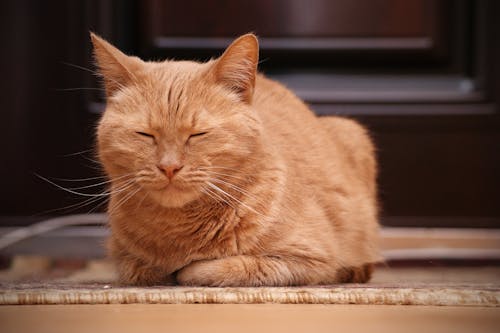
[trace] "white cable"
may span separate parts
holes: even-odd
[[[21,227],[5,234],[0,237],[0,250],[1,250],[13,244],[28,238],[53,230],[68,226],[92,224],[101,224],[103,225],[107,223],[107,215],[103,213],[97,213],[93,214],[78,214],[53,218],[36,223],[25,227]]]

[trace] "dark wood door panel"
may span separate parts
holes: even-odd
[[[213,0],[202,1],[194,0],[174,1],[151,0],[142,2],[148,12],[153,35],[162,36],[207,37],[232,37],[250,31],[254,31],[263,37],[426,37],[431,35],[433,26],[439,24],[437,12],[443,1],[415,0],[368,0],[279,0],[271,1],[265,0],[243,1]],[[209,12],[213,15],[203,15]]]
[[[500,227],[500,116],[495,114],[475,116],[471,115],[439,116],[392,116],[358,117],[359,120],[369,127],[377,144],[380,167],[380,176],[379,183],[383,216],[412,217],[411,222],[405,222],[406,225],[423,226],[454,226]],[[390,223],[399,223],[394,218]]]
[[[3,51],[1,55],[2,71],[2,97],[0,107],[3,117],[0,138],[3,156],[0,166],[2,177],[0,189],[0,215],[28,215],[40,213],[50,209],[67,205],[69,200],[67,193],[55,190],[34,175],[39,174],[49,177],[73,178],[90,173],[78,158],[62,157],[66,154],[78,152],[88,148],[87,144],[92,140],[93,125],[86,113],[85,96],[80,89],[85,89],[84,78],[91,75],[84,71],[67,65],[67,63],[85,65],[88,60],[86,49],[88,30],[79,19],[85,9],[84,3],[61,1],[54,1],[49,4],[20,0],[2,2],[0,10],[2,14],[1,32],[10,34],[3,39]],[[60,17],[72,17],[66,21],[54,19]]]
[[[371,60],[367,56],[382,52],[385,56],[379,61],[389,58],[411,60],[410,56],[420,55],[421,60],[442,59],[449,55],[450,45],[449,25],[456,11],[455,3],[447,0],[375,0],[371,1],[355,0],[286,0],[268,1],[264,0],[244,1],[211,0],[203,1],[190,0],[182,1],[170,0],[164,1],[150,0],[141,2],[142,16],[140,24],[143,30],[143,49],[145,54],[163,54],[168,56],[193,57],[206,56],[210,51],[222,49],[236,36],[249,32],[254,32],[260,36],[262,54],[273,61],[277,59],[288,59],[295,52],[305,53],[320,51],[329,55],[348,53],[360,59]],[[333,59],[316,54],[316,60],[332,64]]]

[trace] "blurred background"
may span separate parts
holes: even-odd
[[[7,227],[26,225],[52,216],[90,212],[97,204],[74,209],[52,210],[80,203],[83,199],[60,190],[36,177],[35,173],[48,178],[86,178],[101,175],[99,167],[93,160],[94,129],[104,106],[99,81],[92,73],[94,68],[88,31],[94,31],[127,53],[154,60],[169,58],[203,60],[219,55],[232,39],[243,33],[254,32],[261,38],[261,71],[287,85],[306,101],[319,116],[345,115],[359,120],[370,129],[378,147],[382,222],[385,226],[491,228],[500,228],[500,5],[499,1],[435,0],[256,0],[252,1],[196,0],[126,0],[48,1],[5,0],[0,3],[2,114],[0,180],[0,226]]]

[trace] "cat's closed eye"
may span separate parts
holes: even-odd
[[[154,140],[155,140],[155,136],[152,134],[144,132],[137,131],[136,133],[140,135],[145,137],[152,138]]]
[[[200,133],[195,133],[190,135],[189,138],[190,139],[195,137],[199,137],[204,135],[208,133],[209,132],[198,132]]]

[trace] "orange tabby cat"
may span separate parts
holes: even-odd
[[[377,241],[376,165],[373,146],[365,130],[353,121],[337,117],[317,118],[301,100],[283,86],[257,73],[258,41],[254,35],[247,34],[234,41],[220,58],[204,63],[184,61],[144,62],[138,58],[127,56],[99,37],[92,34],[96,60],[103,76],[107,95],[107,108],[98,126],[98,148],[101,161],[112,182],[109,209],[111,233],[108,250],[116,262],[121,282],[125,284],[146,285],[173,283],[210,286],[241,286],[326,284],[344,282],[366,282],[370,277],[373,263],[379,260]]]

